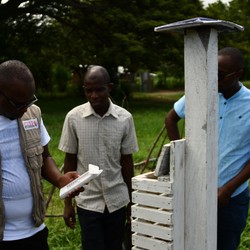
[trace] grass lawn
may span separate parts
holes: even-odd
[[[137,163],[144,161],[147,157],[157,137],[163,126],[166,113],[172,106],[173,102],[181,96],[182,92],[160,92],[151,94],[139,93],[133,93],[133,100],[126,103],[125,107],[133,114],[140,152],[134,154],[134,162]],[[84,98],[76,97],[58,97],[56,98],[39,98],[38,104],[41,108],[43,113],[43,118],[46,126],[52,139],[49,145],[50,151],[59,167],[62,166],[64,155],[57,148],[65,115],[73,107],[82,103]],[[49,229],[49,242],[51,250],[76,250],[80,249],[80,231],[78,223],[74,231],[66,227],[61,216],[63,212],[63,202],[59,199],[58,190],[56,190],[53,196],[47,212],[48,217],[46,218],[45,222]],[[250,233],[250,218],[248,224],[242,236],[241,246],[240,246],[239,250],[245,250],[250,249],[250,241],[249,237]],[[164,131],[154,149],[151,155],[151,159],[157,157],[162,144],[169,141],[164,139],[165,131]],[[45,181],[44,186],[46,198],[48,196],[52,186]],[[150,171],[155,168],[155,162],[151,162],[148,166],[145,172]],[[135,172],[138,174],[142,171],[142,167],[138,165]],[[180,123],[180,129],[184,130],[184,125]]]

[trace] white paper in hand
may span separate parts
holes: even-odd
[[[88,165],[89,170],[71,182],[67,184],[67,185],[60,189],[59,197],[62,199],[66,198],[69,193],[74,191],[76,189],[83,186],[85,184],[86,184],[93,179],[100,175],[103,170],[100,170],[98,166],[91,164]]]

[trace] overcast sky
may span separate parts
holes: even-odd
[[[216,2],[218,0],[202,0],[205,6],[205,7],[210,3]],[[231,1],[229,0],[220,0],[224,3],[228,3]]]

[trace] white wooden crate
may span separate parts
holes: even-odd
[[[184,249],[184,165],[184,145],[185,140],[175,141],[170,143],[170,172],[169,176],[161,177],[158,178],[154,176],[154,172],[151,172],[137,176],[132,179],[132,189],[133,187],[132,200],[133,204],[132,209],[132,235],[132,239],[133,249],[166,250],[180,250]]]

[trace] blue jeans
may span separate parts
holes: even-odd
[[[78,218],[81,227],[82,245],[82,250],[122,250],[122,245],[126,215],[126,211],[125,207],[116,211],[110,214],[106,208],[104,213],[101,213],[87,210],[77,207]]]
[[[246,225],[247,218],[248,214],[249,202],[249,192],[248,188],[238,195],[230,199],[230,201],[228,205],[224,207],[218,209],[218,213],[217,240],[217,250],[237,250],[238,246],[240,242],[240,237]]]

